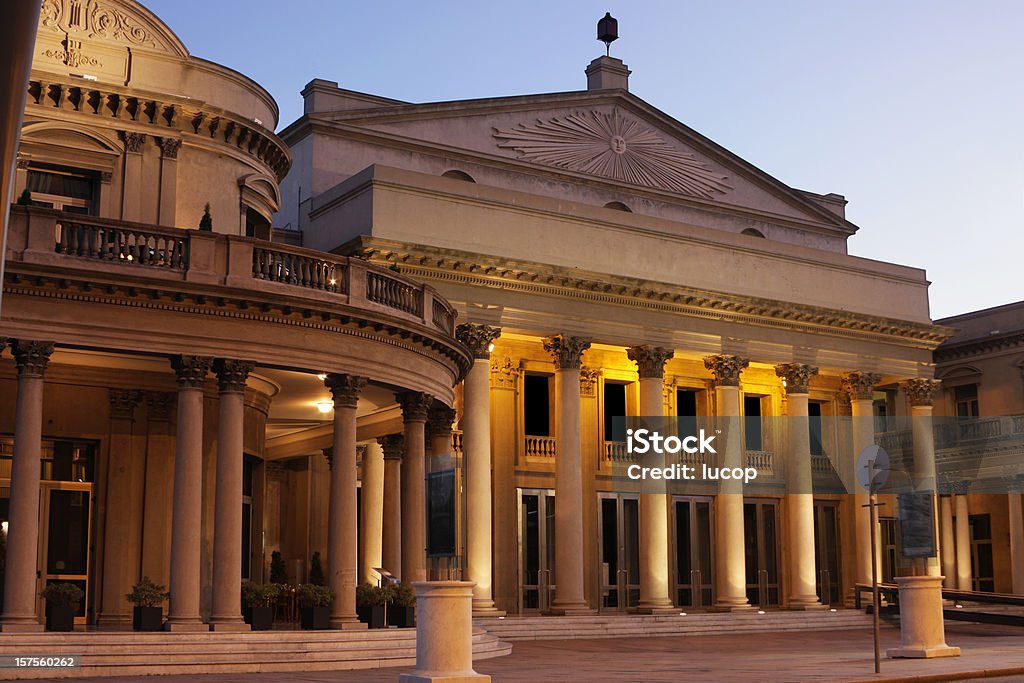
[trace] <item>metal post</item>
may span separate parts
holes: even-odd
[[[870,522],[871,566],[873,602],[873,626],[874,648],[874,669],[876,674],[880,672],[880,629],[879,618],[880,604],[877,571],[876,533],[877,517],[877,495],[873,491],[870,495],[869,510]],[[870,466],[873,471],[873,460]]]

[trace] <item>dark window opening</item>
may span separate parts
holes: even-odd
[[[812,455],[826,455],[823,444],[823,432],[822,407],[820,403],[812,402],[808,404],[810,451]]]
[[[617,201],[612,201],[604,205],[604,208],[607,208],[620,211],[632,213],[631,208],[627,205],[621,202]]]
[[[624,418],[626,415],[626,385],[605,382],[604,387],[603,395],[604,403],[604,441],[614,441],[614,417]]]
[[[956,415],[959,417],[979,417],[979,412],[978,389],[977,384],[968,384],[970,385],[959,386],[954,388],[954,398],[956,406]]]
[[[740,233],[743,235],[750,236],[763,239],[766,239],[766,237],[761,231],[751,228],[747,228]]]
[[[533,436],[551,436],[550,409],[549,376],[527,374],[524,378],[524,420],[525,434]]]
[[[468,182],[475,183],[475,179],[467,173],[460,170],[453,170],[455,169],[443,172],[442,177],[460,180]]]
[[[745,447],[747,451],[761,451],[763,446],[761,411],[761,397],[757,396],[744,396],[744,421]]]
[[[679,433],[682,435],[691,435],[697,433],[697,392],[692,390],[682,389],[678,389],[676,393],[677,405],[676,413],[678,418]]]
[[[30,194],[32,205],[88,215],[95,215],[97,202],[98,173],[48,165],[35,165],[28,169],[26,188]]]

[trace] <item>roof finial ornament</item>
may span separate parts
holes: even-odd
[[[597,23],[597,39],[605,43],[606,47],[606,56],[610,56],[610,44],[614,41],[618,39],[618,24],[616,19],[611,16],[610,12],[606,12],[605,16]]]

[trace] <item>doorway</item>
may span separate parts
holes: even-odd
[[[714,600],[713,587],[713,499],[709,497],[679,497],[673,498],[673,512],[675,548],[675,575],[676,605],[697,610],[712,605]]]
[[[751,605],[756,605],[762,608],[780,605],[778,522],[778,500],[747,500],[744,504],[744,524],[747,598]]]
[[[42,483],[40,503],[39,568],[42,588],[53,583],[73,583],[82,590],[84,595],[75,618],[75,624],[86,624],[86,607],[90,600],[89,564],[90,558],[90,536],[93,496],[93,485],[89,483],[51,481]],[[44,605],[40,613],[45,611]]]
[[[599,493],[601,566],[600,570],[601,610],[624,611],[636,606],[639,600],[639,497],[635,494],[621,494]]]
[[[520,583],[519,600],[520,612],[535,612],[547,610],[554,595],[555,585],[552,580],[554,574],[555,498],[553,490],[519,489],[519,549]]]
[[[814,528],[816,571],[816,591],[821,604],[837,606],[840,602],[840,573],[839,538],[839,503],[835,501],[818,500],[814,502]]]

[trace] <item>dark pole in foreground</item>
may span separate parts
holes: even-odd
[[[876,535],[877,515],[877,494],[871,492],[869,502],[871,557],[871,565],[873,600],[873,626],[874,648],[874,667],[875,673],[880,673],[880,628],[879,617],[880,605],[877,569]],[[873,460],[871,466],[873,470]]]

